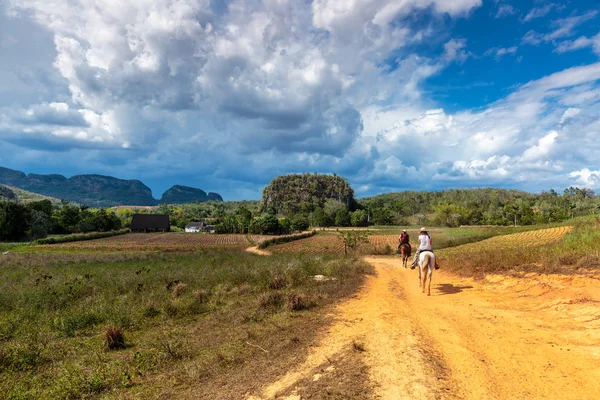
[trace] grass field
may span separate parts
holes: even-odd
[[[0,397],[10,399],[139,398],[177,398],[188,392],[195,398],[212,398],[217,391],[224,398],[244,398],[245,392],[255,390],[296,363],[296,354],[306,354],[320,329],[330,322],[323,308],[355,292],[371,266],[354,258],[342,259],[343,244],[333,231],[323,231],[312,237],[269,247],[272,257],[262,257],[242,251],[267,237],[241,235],[131,234],[96,240],[41,246],[1,244],[0,268]],[[600,268],[600,220],[590,218],[577,221],[572,226],[499,227],[431,229],[431,235],[443,269],[464,276],[481,276],[491,273],[519,274],[529,272],[586,273]],[[373,229],[369,244],[363,245],[356,254],[385,254],[396,247],[398,232],[388,229]],[[324,275],[334,279],[317,282],[311,278],[315,275]],[[408,230],[414,241],[417,232]]]
[[[523,226],[521,227],[474,227],[452,228],[433,228],[428,230],[433,240],[434,249],[442,249],[480,241],[493,237],[528,231],[543,228],[548,226]],[[318,254],[328,253],[333,254],[343,254],[343,242],[338,238],[336,230],[328,229],[319,231],[317,235],[313,237],[279,245],[269,247],[269,251],[274,253],[289,254],[299,253]],[[397,227],[375,227],[369,231],[369,243],[360,246],[357,252],[364,255],[387,255],[395,253],[398,243],[398,239],[401,229]],[[414,229],[407,229],[411,239],[411,244],[415,247],[419,228]]]
[[[3,262],[0,290],[0,393],[7,399],[43,398],[68,399],[99,396],[116,397],[152,397],[176,386],[178,391],[202,382],[198,397],[217,392],[216,386],[234,376],[238,388],[241,379],[247,380],[250,388],[269,375],[289,362],[290,351],[309,345],[317,328],[327,320],[317,311],[323,306],[354,290],[370,267],[361,261],[328,257],[257,256],[234,250],[204,250],[193,253],[173,255],[161,253],[101,254],[18,254],[12,263]],[[111,350],[107,336],[113,326],[124,333],[124,342],[116,341],[118,349]],[[319,273],[336,279],[317,283],[310,278]],[[246,361],[255,358],[255,372],[246,369]]]

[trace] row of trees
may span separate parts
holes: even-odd
[[[121,220],[114,212],[103,209],[92,210],[85,206],[77,206],[64,201],[60,205],[54,206],[50,200],[44,200],[23,204],[10,201],[0,201],[0,241],[9,241],[32,240],[45,237],[49,234],[63,234],[92,232],[103,232],[120,229],[123,224]]]
[[[571,187],[564,190],[562,194],[552,190],[536,194],[516,190],[496,189],[471,189],[449,190],[437,192],[417,192],[411,191],[381,195],[359,200],[360,207],[368,211],[370,223],[385,225],[402,225],[410,222],[441,226],[480,225],[527,225],[561,221],[573,217],[600,213],[600,197],[595,195],[592,189]]]

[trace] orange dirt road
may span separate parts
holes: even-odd
[[[432,297],[422,294],[418,286],[417,271],[401,268],[398,258],[371,257],[366,260],[375,266],[377,276],[369,276],[361,291],[353,298],[339,305],[334,312],[335,321],[322,336],[320,343],[312,348],[304,362],[259,393],[251,395],[248,399],[302,399],[293,392],[294,386],[300,379],[313,376],[315,380],[326,374],[329,360],[357,343],[364,347],[364,362],[368,367],[367,378],[376,386],[372,398],[381,399],[600,399],[600,277],[541,276],[537,275],[519,279],[496,276],[488,277],[487,282],[476,282],[437,271],[433,274]]]

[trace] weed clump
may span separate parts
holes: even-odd
[[[123,331],[120,327],[116,326],[108,326],[105,331],[105,347],[110,350],[115,350],[127,348],[126,347],[125,339]]]
[[[288,294],[286,301],[286,306],[287,310],[292,311],[297,311],[306,310],[314,307],[318,304],[314,299],[304,294],[294,293],[296,292],[292,292]]]
[[[180,283],[175,284],[172,290],[172,293],[173,297],[178,297],[183,293],[187,286],[185,283],[184,283],[178,282]]]
[[[285,276],[280,275],[276,275],[271,278],[270,284],[270,288],[273,289],[277,290],[285,288],[287,284],[287,280],[286,280]]]

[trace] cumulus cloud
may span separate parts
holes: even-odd
[[[584,168],[577,171],[570,172],[569,176],[576,179],[578,183],[587,188],[596,189],[600,188],[600,170],[591,170],[588,168]]]
[[[566,182],[573,179],[569,174],[593,163],[591,156],[598,148],[600,63],[573,68],[515,87],[505,98],[476,109],[451,112],[430,101],[423,82],[452,65],[459,67],[473,58],[465,38],[437,36],[435,30],[413,24],[414,15],[425,15],[435,21],[468,17],[481,0],[385,0],[363,1],[317,0],[306,6],[287,0],[237,0],[218,6],[210,0],[167,0],[119,2],[112,0],[74,0],[66,3],[46,0],[17,0],[13,11],[18,18],[32,18],[52,35],[55,51],[54,66],[64,80],[68,96],[20,107],[0,110],[0,140],[11,150],[1,153],[4,162],[39,159],[60,165],[55,159],[43,156],[43,149],[60,150],[70,155],[62,160],[83,160],[90,169],[120,176],[161,178],[170,175],[190,176],[188,183],[209,189],[211,182],[234,192],[239,187],[248,194],[278,174],[293,172],[336,172],[348,177],[359,189],[372,192],[384,188],[438,187],[444,183],[482,185],[503,181],[530,182],[543,170]],[[438,53],[425,55],[408,50],[426,40]],[[488,54],[498,58],[518,52],[516,47],[493,48]],[[580,20],[564,21],[553,27],[573,32]],[[558,146],[568,155],[559,161],[550,157]]]

